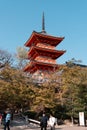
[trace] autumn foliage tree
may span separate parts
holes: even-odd
[[[46,81],[41,84],[40,84],[33,82],[33,80],[30,74],[27,74],[23,72],[23,67],[26,63],[26,59],[24,62],[25,57],[24,56],[26,52],[24,49],[23,51],[20,47],[19,51],[20,53],[19,53],[16,55],[20,57],[19,60],[18,65],[16,66],[13,64],[12,63],[13,59],[11,55],[6,51],[4,51],[0,50],[0,109],[4,110],[6,108],[10,107],[11,109],[18,110],[22,109],[23,111],[28,110],[32,110],[37,112],[38,113],[45,110],[52,111],[55,115],[56,117],[60,118],[71,117],[72,121],[74,118],[78,118],[78,114],[80,111],[84,111],[86,114],[87,108],[87,67],[82,67],[71,63],[64,65],[62,65],[58,71],[51,73],[49,77]],[[22,52],[22,54],[21,54],[20,49]]]

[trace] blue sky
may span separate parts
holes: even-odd
[[[0,0],[0,49],[6,50],[11,53],[16,53],[17,46],[18,47],[23,47],[25,42],[27,41],[31,34],[34,30],[38,32],[42,31],[42,14],[44,11],[45,17],[45,28],[46,32],[50,35],[57,36],[59,36],[66,37],[56,49],[62,50],[66,50],[66,53],[60,57],[56,62],[60,64],[65,63],[65,62],[74,58],[77,60],[81,60],[83,62],[80,64],[84,64],[87,65],[87,58],[86,54],[87,50],[87,0]]]

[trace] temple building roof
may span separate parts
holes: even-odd
[[[44,43],[45,43],[49,44],[53,46],[57,46],[64,38],[65,37],[56,37],[49,35],[48,35],[45,33],[39,33],[35,31],[33,31],[30,37],[25,44],[26,47],[29,47],[33,44],[37,44],[38,42],[41,43],[39,42]]]
[[[67,51],[61,50],[57,50],[49,49],[45,48],[47,49],[35,46],[32,46],[29,51],[28,53],[28,57],[34,57],[31,55],[34,55],[36,56],[35,57],[39,55],[43,56],[47,56],[51,58],[56,59],[65,53]],[[36,54],[37,55],[35,55],[35,54]]]
[[[48,63],[50,64],[42,62],[38,62],[34,60],[35,61],[32,61],[28,64],[27,65],[24,69],[24,71],[28,71],[27,72],[29,71],[31,73],[37,71],[38,69],[41,70],[48,70],[52,71],[59,68],[59,65],[57,64],[52,64]]]
[[[27,47],[29,47],[28,54],[29,64],[26,65],[24,69],[24,71],[34,74],[36,72],[37,74],[37,71],[45,72],[47,71],[48,73],[52,71],[57,71],[55,70],[59,69],[59,67],[60,65],[56,63],[56,59],[63,55],[66,51],[64,50],[56,50],[56,46],[62,42],[64,38],[65,37],[58,37],[47,34],[47,32],[45,30],[45,23],[44,18],[44,14],[43,12],[42,23],[42,31],[40,32],[33,31],[31,35],[24,45]]]

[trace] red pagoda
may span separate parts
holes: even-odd
[[[57,70],[59,67],[59,66],[56,62],[57,58],[58,58],[64,54],[66,52],[62,50],[57,50],[55,49],[57,45],[61,43],[64,38],[65,37],[55,37],[47,34],[45,30],[44,21],[44,15],[43,13],[42,24],[42,31],[40,32],[33,31],[30,37],[26,43],[25,42],[25,46],[30,48],[28,52],[28,59],[30,60],[29,64],[26,65],[24,69],[25,72],[29,72],[31,74],[35,74],[42,73],[42,74],[46,72],[47,73]]]

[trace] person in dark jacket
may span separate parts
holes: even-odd
[[[41,130],[44,130],[42,129],[47,130],[47,123],[48,119],[46,115],[44,113],[41,119],[40,126],[41,126]]]
[[[4,111],[2,117],[2,124],[4,125],[5,124],[6,112],[7,111]]]

